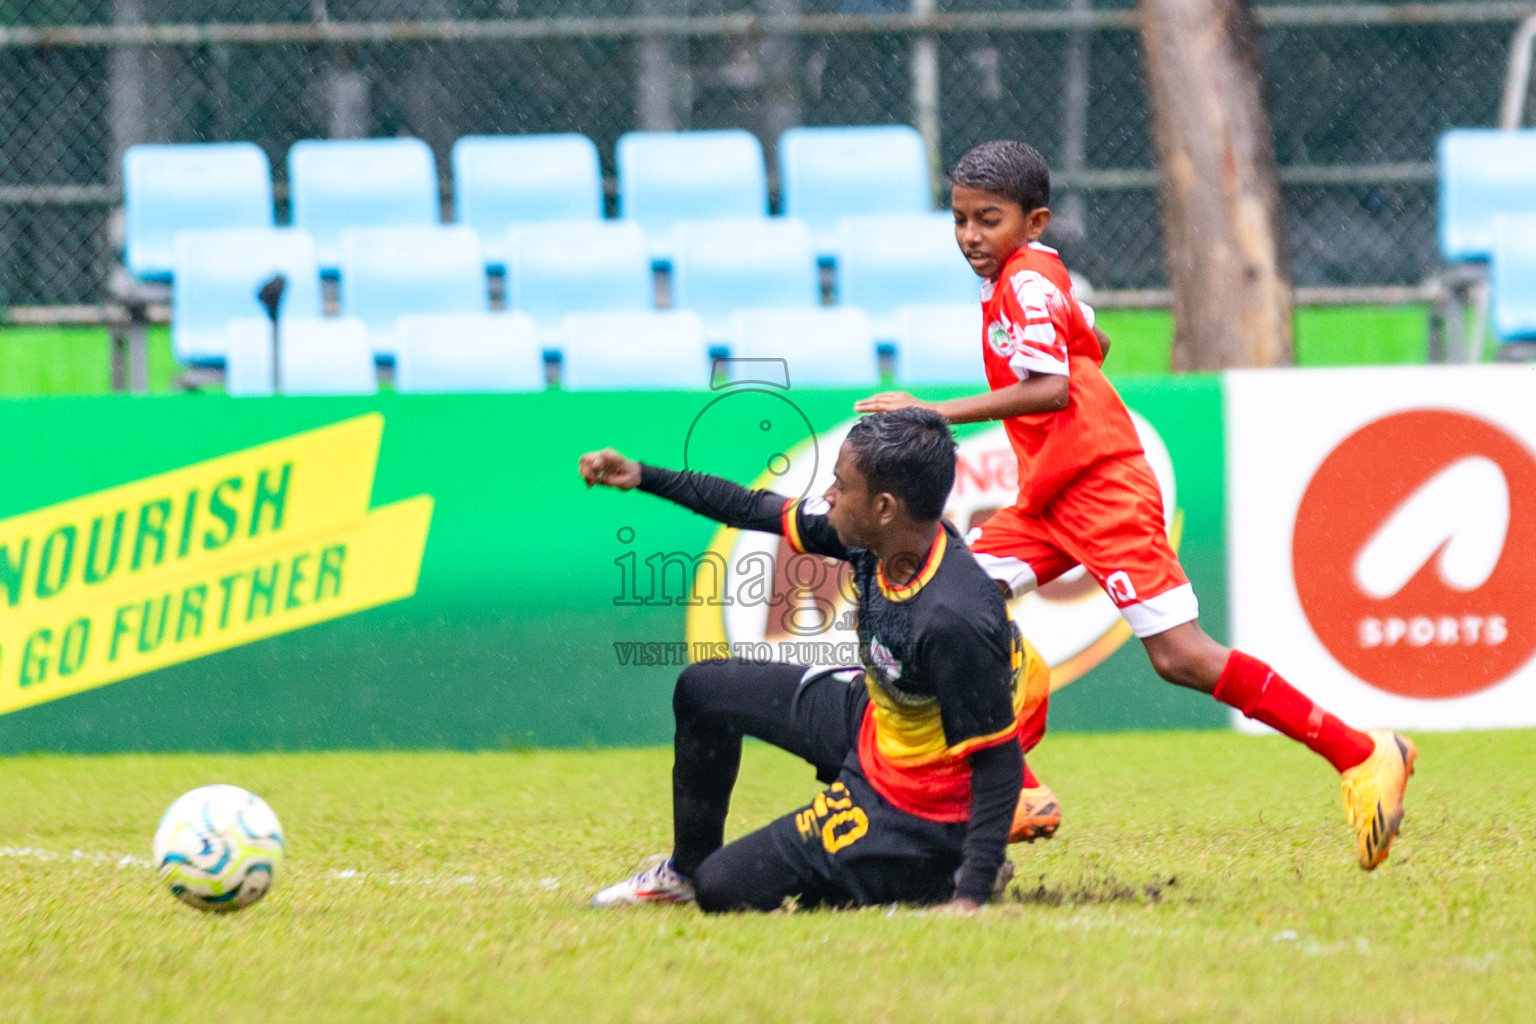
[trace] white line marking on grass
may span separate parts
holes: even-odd
[[[367,882],[392,887],[413,887],[435,889],[458,889],[468,887],[495,888],[510,888],[526,892],[550,892],[558,890],[562,884],[560,878],[551,876],[538,879],[510,879],[497,875],[460,874],[456,875],[414,875],[397,872],[378,872],[354,868],[327,869],[317,873],[289,868],[283,873],[291,877],[318,877],[333,881]],[[74,849],[66,853],[41,847],[0,845],[0,859],[23,860],[45,863],[75,863],[114,866],[120,869],[146,869],[154,866],[150,860],[136,855]]]
[[[74,849],[66,853],[35,847],[0,846],[0,858],[49,862],[65,861],[70,862],[114,865],[119,868],[143,868],[152,866],[150,860],[130,854],[114,854]]]

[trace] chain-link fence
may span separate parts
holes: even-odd
[[[84,304],[104,301],[116,250],[119,163],[123,148],[135,142],[253,140],[271,157],[282,203],[285,153],[293,141],[308,137],[414,134],[431,144],[445,173],[450,143],[463,134],[577,131],[596,139],[611,181],[614,141],[629,129],[745,127],[759,133],[771,158],[777,133],[794,124],[918,123],[946,166],[977,141],[1004,135],[1029,140],[1044,152],[1055,172],[1055,243],[1100,289],[1152,289],[1164,283],[1153,152],[1134,9],[1075,0],[672,0],[0,0],[0,305]],[[1512,29],[1529,4],[1263,4],[1267,94],[1280,159],[1297,285],[1416,284],[1435,269],[1433,145],[1446,127],[1495,124]]]

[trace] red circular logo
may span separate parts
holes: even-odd
[[[1413,698],[1448,698],[1479,691],[1502,681],[1524,664],[1536,648],[1536,458],[1519,439],[1481,418],[1446,410],[1418,410],[1386,416],[1356,431],[1332,451],[1310,480],[1297,513],[1292,548],[1294,578],[1303,611],[1319,639],[1350,672],[1381,690]]]

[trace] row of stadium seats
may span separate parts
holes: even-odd
[[[270,227],[177,231],[173,252],[172,348],[181,363],[219,363],[225,355],[226,324],[235,319],[263,315],[256,293],[263,282],[280,273],[287,281],[281,316],[317,317],[323,314],[320,247],[305,230]],[[339,234],[338,311],[363,321],[375,356],[391,360],[398,346],[397,318],[411,314],[476,314],[492,310],[480,234],[463,224],[349,228]],[[810,309],[822,305],[821,277],[811,226],[796,217],[684,220],[672,226],[669,308],[696,312],[710,341],[726,341],[731,315],[748,308]],[[641,227],[633,222],[590,220],[513,225],[505,232],[505,306],[531,316],[549,338],[560,334],[562,318],[570,313],[653,310],[658,304],[651,254]],[[897,310],[904,305],[975,303],[979,283],[956,249],[950,217],[931,214],[843,217],[835,230],[838,305],[862,309],[872,320],[876,340],[894,341]]]
[[[783,359],[790,386],[876,386],[880,381],[879,361],[868,317],[855,308],[743,311],[732,318],[728,348],[709,345],[700,318],[689,311],[574,314],[563,317],[557,351],[560,384],[572,390],[649,388],[699,390],[709,387],[713,358]],[[548,383],[549,347],[537,324],[526,313],[403,315],[396,324],[395,390],[409,393],[543,390]],[[295,317],[279,322],[275,342],[272,322],[260,317],[233,320],[227,327],[226,389],[233,395],[306,394],[372,394],[379,386],[367,325],[356,317]],[[894,376],[908,384],[979,383],[982,367],[976,350],[980,324],[978,304],[904,307],[897,318]]]
[[[252,143],[224,143],[132,146],[124,153],[125,267],[138,280],[163,280],[174,273],[174,237],[181,229],[270,228],[276,224],[271,170],[265,153]],[[322,269],[340,269],[347,228],[389,225],[433,225],[442,222],[439,177],[431,149],[419,139],[403,138],[299,141],[289,149],[286,163],[291,226],[310,232]],[[671,255],[674,225],[683,220],[768,216],[769,201],[763,149],[755,136],[740,130],[684,132],[629,132],[617,142],[618,215],[642,228],[651,256],[664,263]],[[604,209],[604,189],[596,144],[581,134],[467,137],[451,146],[453,221],[479,233],[487,266],[500,267],[506,258],[503,241],[510,226],[532,222],[601,220]],[[844,216],[872,213],[924,214],[933,211],[928,169],[921,137],[911,127],[794,128],[782,134],[777,147],[783,214],[806,222],[821,257],[835,256],[836,224]]]
[[[1490,318],[1495,333],[1503,342],[1536,340],[1536,130],[1458,129],[1445,133],[1438,142],[1439,238],[1442,256],[1449,263],[1487,263],[1491,288]]]

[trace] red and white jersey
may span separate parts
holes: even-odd
[[[1074,296],[1068,272],[1054,249],[1034,242],[1017,250],[1005,263],[998,277],[982,283],[984,365],[991,390],[1000,390],[1038,373],[1069,376],[1069,401],[1065,410],[1009,418],[1003,422],[1020,465],[1018,508],[1036,514],[1063,485],[1088,466],[1105,458],[1143,452],[1125,405],[1101,371],[1103,355],[1089,317]]]

